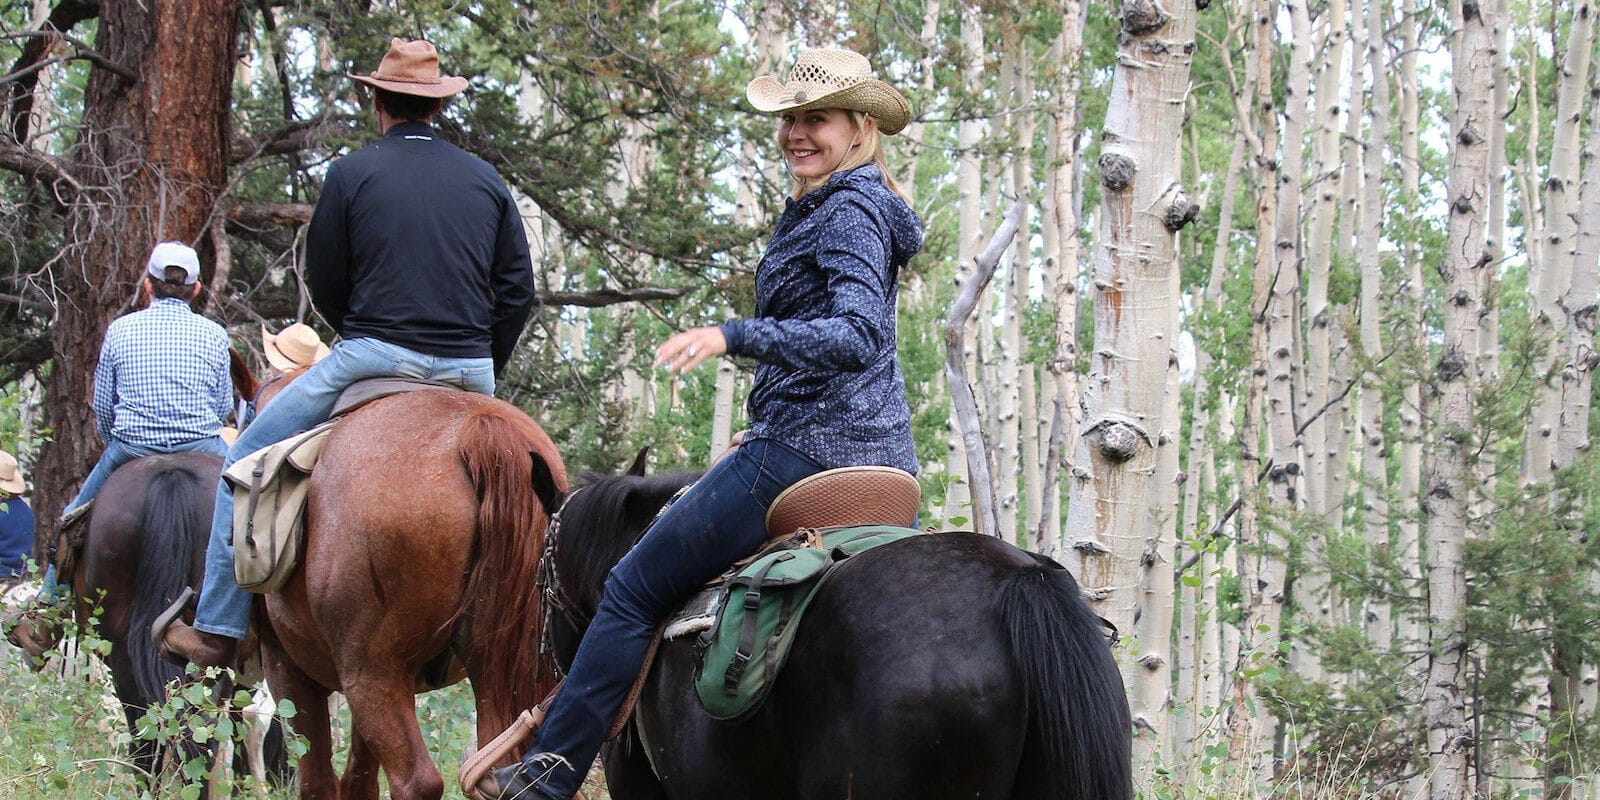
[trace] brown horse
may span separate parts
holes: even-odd
[[[563,491],[567,479],[549,436],[521,410],[497,399],[464,391],[425,389],[376,400],[342,419],[326,443],[311,479],[302,564],[283,589],[258,605],[264,664],[273,692],[298,704],[297,728],[310,746],[299,765],[302,798],[377,798],[380,766],[395,800],[438,800],[445,784],[425,747],[414,711],[414,694],[469,678],[474,689],[479,743],[487,742],[553,688],[554,677],[540,671],[539,646],[543,631],[534,581],[549,513],[533,490],[533,453],[549,466]],[[332,690],[346,694],[354,728],[343,777],[335,777],[326,700]],[[273,380],[256,402],[263,406],[286,380]]]

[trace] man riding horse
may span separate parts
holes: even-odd
[[[439,138],[431,123],[446,98],[466,88],[466,79],[440,75],[437,52],[430,42],[394,39],[375,73],[350,76],[375,90],[373,102],[382,139],[336,161],[329,169],[309,227],[305,277],[315,306],[340,337],[328,356],[291,383],[254,418],[228,451],[223,470],[240,458],[326,421],[343,389],[364,378],[399,377],[448,383],[490,396],[526,322],[534,298],[531,260],[522,221],[514,199],[492,166]],[[234,514],[232,488],[223,480],[218,487],[204,582],[193,626],[176,621],[159,637],[168,655],[204,666],[231,666],[250,623],[251,597],[235,583],[232,532]]]
[[[106,447],[75,498],[66,506],[65,517],[89,504],[112,473],[123,464],[148,455],[189,451],[225,454],[227,446],[218,435],[232,404],[228,334],[219,324],[193,311],[189,304],[201,291],[199,258],[193,247],[172,241],[157,244],[148,259],[142,289],[149,301],[148,307],[113,321],[106,331],[94,377],[93,407],[97,430]],[[56,576],[53,565],[46,569],[37,604],[11,626],[7,638],[36,659],[60,638],[60,629],[44,612],[46,608],[65,601],[71,576]]]

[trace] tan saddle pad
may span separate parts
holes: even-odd
[[[920,508],[920,486],[913,475],[897,468],[875,466],[857,466],[826,470],[803,479],[779,494],[768,511],[765,521],[769,538],[787,537],[802,528],[823,528],[870,525],[912,526]]]

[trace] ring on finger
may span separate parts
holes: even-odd
[[[686,355],[691,358],[695,357],[697,352],[696,348],[692,346],[686,347]]]

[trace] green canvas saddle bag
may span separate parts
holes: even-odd
[[[802,615],[832,570],[849,557],[872,548],[922,534],[919,530],[885,524],[805,530],[776,542],[724,582],[714,622],[699,638],[704,652],[696,679],[697,695],[706,713],[717,720],[737,720],[760,707],[789,652]]]

